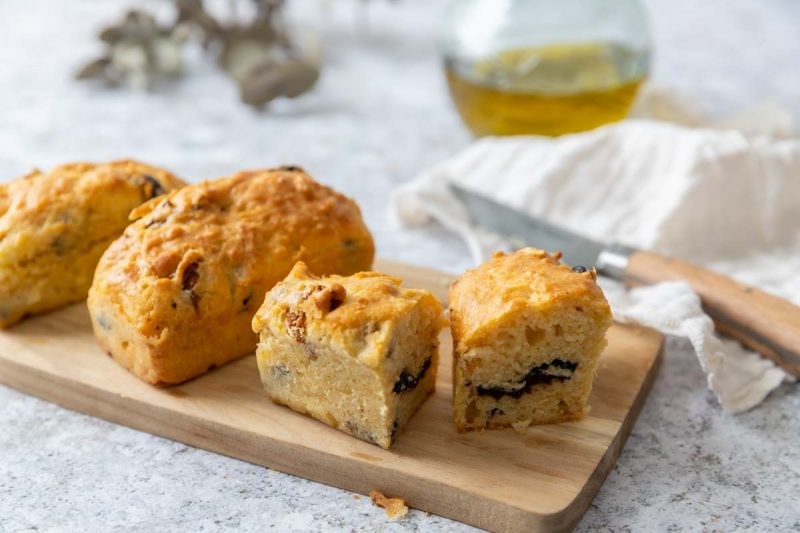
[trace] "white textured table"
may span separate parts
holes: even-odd
[[[131,156],[163,165],[192,180],[223,175],[242,168],[288,163],[301,164],[322,180],[357,198],[375,235],[380,256],[456,271],[471,265],[464,246],[438,228],[412,232],[395,228],[387,219],[387,199],[392,187],[470,142],[447,100],[433,42],[437,8],[422,0],[375,6],[370,13],[370,35],[358,31],[359,13],[347,2],[328,2],[325,76],[314,93],[294,102],[281,102],[268,114],[256,114],[239,104],[232,84],[209,65],[193,61],[191,77],[156,94],[102,91],[72,82],[69,73],[98,46],[90,37],[99,24],[116,16],[127,2],[29,0],[0,3],[0,179],[9,179],[35,166],[47,167],[63,161]],[[405,520],[391,523],[366,498],[109,424],[0,387],[0,530],[173,530],[388,531],[471,530],[462,524],[414,511]],[[670,338],[661,375],[616,466],[578,528],[582,530],[800,530],[800,450],[800,392],[797,386],[783,385],[758,409],[736,417],[722,413],[705,387],[704,377],[687,344]],[[783,104],[800,120],[800,72],[796,65],[800,43],[800,4],[792,0],[710,0],[705,2],[654,0],[650,4],[657,52],[654,78],[695,95],[713,113],[721,114],[769,97]],[[317,1],[295,0],[306,23],[313,24],[321,19]]]

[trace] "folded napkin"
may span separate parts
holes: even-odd
[[[393,214],[405,225],[419,225],[435,220],[464,238],[476,262],[483,262],[493,250],[510,247],[501,237],[474,226],[461,204],[447,189],[451,182],[590,237],[649,249],[702,264],[800,303],[800,140],[748,134],[734,130],[697,129],[659,121],[629,120],[589,132],[555,138],[531,137],[484,138],[397,190],[392,199]],[[627,291],[609,280],[602,280],[617,320],[638,322],[691,340],[709,383],[724,409],[737,413],[757,405],[788,376],[774,364],[732,342],[716,337],[710,318],[702,310],[698,298],[685,282],[671,282]]]

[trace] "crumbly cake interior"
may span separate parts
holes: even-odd
[[[580,419],[588,412],[588,399],[599,356],[606,344],[603,327],[598,327],[598,318],[569,305],[565,305],[546,314],[527,312],[514,317],[498,329],[496,336],[486,345],[472,348],[460,356],[456,370],[457,382],[463,385],[456,390],[457,400],[465,406],[461,416],[465,425],[471,428],[518,426],[524,426]]]
[[[285,282],[271,291],[254,323],[254,328],[262,333],[257,355],[262,381],[272,400],[315,418],[363,440],[389,448],[400,430],[434,389],[438,364],[438,334],[442,326],[441,306],[428,292],[399,288],[397,279],[372,273],[362,273],[347,277],[312,278],[301,263]],[[332,288],[337,296],[327,297]]]
[[[454,340],[454,420],[458,430],[507,427],[522,429],[532,424],[546,424],[580,419],[589,412],[588,400],[599,357],[606,344],[605,333],[611,322],[610,308],[595,279],[595,274],[584,269],[574,270],[560,263],[560,254],[552,254],[528,247],[509,255],[498,254],[490,261],[466,273],[453,284],[450,293],[451,326]]]

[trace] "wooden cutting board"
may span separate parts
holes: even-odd
[[[646,328],[615,324],[609,332],[609,346],[603,354],[591,398],[591,413],[584,421],[532,428],[524,436],[510,429],[457,434],[451,418],[451,345],[448,329],[442,334],[442,353],[437,390],[400,435],[390,452],[353,438],[312,419],[271,403],[262,390],[254,356],[247,357],[185,384],[167,389],[152,388],[123,370],[94,344],[86,306],[82,304],[24,322],[0,334],[0,382],[75,410],[198,447],[364,494],[374,489],[406,499],[409,506],[495,531],[568,530],[575,526],[615,462],[656,375],[663,337]],[[434,271],[381,260],[375,268],[402,277],[408,286],[427,288],[444,300],[450,276]]]

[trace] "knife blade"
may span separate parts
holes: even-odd
[[[522,243],[546,250],[562,252],[564,262],[572,266],[595,267],[599,274],[619,280],[623,279],[627,258],[636,250],[620,244],[598,242],[538,218],[533,217],[497,202],[485,196],[470,191],[450,183],[451,192],[463,203],[475,223],[509,238],[513,244]]]
[[[450,183],[450,190],[464,205],[474,222],[518,242],[553,252],[561,250],[565,263],[575,266],[595,267],[599,274],[623,281],[630,286],[653,284],[664,281],[682,280],[688,283],[699,296],[706,312],[713,320],[718,330],[773,361],[793,375],[800,377],[800,308],[784,299],[736,281],[721,274],[683,260],[618,244],[599,242],[501,204],[491,199]]]

